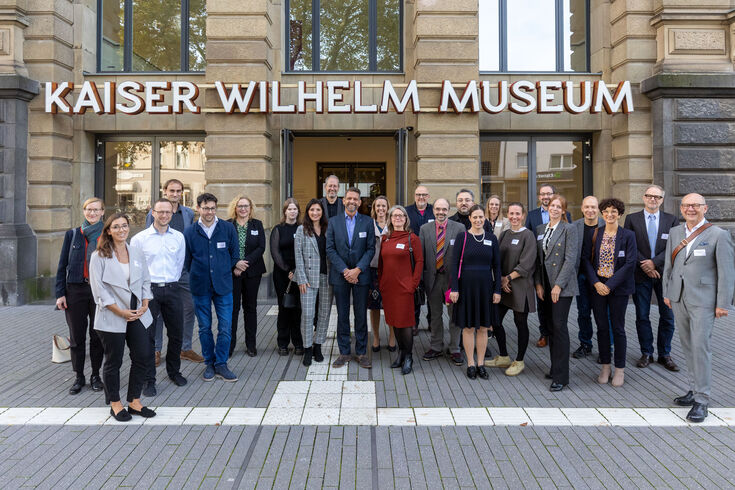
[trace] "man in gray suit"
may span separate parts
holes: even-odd
[[[674,402],[681,406],[692,406],[686,418],[692,422],[703,422],[707,416],[711,385],[711,334],[715,319],[728,315],[727,308],[732,304],[735,285],[734,256],[732,241],[728,232],[707,222],[704,217],[707,207],[704,197],[698,194],[688,194],[682,199],[680,209],[686,223],[671,228],[666,250],[663,278],[663,291],[664,301],[673,311],[686,360],[690,389],[686,395],[675,398]]]
[[[430,349],[424,353],[423,360],[430,361],[438,358],[442,355],[444,335],[442,307],[445,303],[444,293],[449,288],[449,267],[454,253],[459,253],[454,247],[455,240],[458,234],[464,232],[465,228],[461,223],[447,219],[450,206],[446,199],[440,198],[435,201],[433,209],[435,221],[429,222],[421,226],[419,235],[423,248],[424,264],[423,279],[428,300],[429,309],[434,312],[431,318],[431,340]],[[451,358],[455,365],[463,365],[463,358],[459,348],[460,330],[451,320],[451,306],[447,305],[450,321],[449,329],[450,339],[448,350]]]

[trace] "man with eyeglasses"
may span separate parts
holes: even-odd
[[[661,277],[665,261],[665,253],[671,228],[679,224],[678,217],[660,210],[665,194],[663,187],[653,184],[646,189],[643,197],[644,209],[628,215],[623,226],[635,233],[638,253],[638,265],[635,272],[635,292],[633,297],[636,313],[636,327],[642,355],[635,365],[639,368],[645,368],[654,362],[653,332],[650,320],[651,297],[655,293],[658,306],[659,318],[657,337],[658,363],[673,372],[680,371],[671,356],[671,342],[675,328],[673,311],[663,303],[663,294]]]
[[[411,229],[415,235],[419,236],[420,230],[424,224],[434,222],[435,218],[432,205],[428,202],[430,197],[428,190],[425,186],[419,186],[415,189],[414,196],[414,204],[410,205],[405,208],[409,219]],[[420,312],[420,305],[416,305],[414,310],[415,324],[412,334],[416,335],[418,331]],[[430,331],[431,324],[431,309],[427,300],[427,324]],[[419,290],[424,290],[423,280],[419,286]]]
[[[179,286],[182,292],[181,296],[183,309],[183,334],[181,358],[192,362],[199,363],[203,362],[203,357],[193,350],[194,306],[191,298],[188,272],[183,271],[179,282]],[[173,212],[169,226],[183,234],[185,230],[195,223],[195,215],[192,209],[181,204],[184,192],[184,185],[180,180],[173,178],[166,181],[163,185],[163,196],[170,201],[173,207]],[[155,322],[155,354],[156,366],[160,365],[160,353],[163,341],[163,320],[160,316]],[[146,227],[151,226],[154,217],[151,209],[146,218]]]
[[[678,328],[680,340],[686,360],[690,389],[687,394],[673,399],[676,404],[682,406],[692,406],[686,418],[692,422],[703,422],[707,416],[711,387],[711,336],[715,319],[728,315],[728,308],[734,303],[735,277],[735,265],[732,239],[729,232],[706,221],[707,206],[704,197],[698,194],[688,194],[682,198],[680,209],[686,223],[671,228],[665,255],[665,262],[662,279],[664,303],[672,308]]]
[[[239,259],[239,243],[236,229],[232,223],[217,218],[217,197],[210,193],[202,193],[197,198],[197,207],[200,217],[197,224],[185,230],[186,252],[184,269],[189,271],[192,285],[192,296],[199,327],[199,334],[202,352],[206,366],[202,377],[205,382],[213,381],[216,376],[227,382],[235,382],[238,378],[227,366],[231,336],[233,297],[232,271],[236,268],[242,271],[247,270],[247,262]],[[217,317],[217,334],[216,343],[212,329],[212,304],[214,304]]]
[[[186,248],[183,234],[170,226],[173,209],[173,204],[164,197],[155,202],[151,210],[154,218],[153,224],[135,235],[131,240],[131,244],[141,249],[145,256],[151,282],[151,288],[154,298],[148,305],[155,322],[160,315],[165,323],[168,340],[166,359],[166,368],[169,379],[178,386],[186,385],[187,381],[180,372],[183,323],[183,312],[181,305],[182,294],[178,283],[183,268]],[[143,394],[148,397],[157,395],[156,384],[155,329],[148,328],[150,351]]]
[[[329,175],[325,180],[323,187],[324,196],[320,200],[324,209],[327,214],[327,218],[329,219],[335,216],[342,215],[344,212],[344,205],[341,199],[338,198],[338,195],[340,184],[339,178],[335,175]]]

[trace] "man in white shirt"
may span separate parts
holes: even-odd
[[[133,237],[130,244],[141,249],[145,256],[151,280],[151,288],[154,298],[149,307],[155,320],[162,315],[167,330],[168,344],[166,356],[166,367],[169,378],[178,386],[186,385],[187,381],[180,372],[183,329],[183,310],[181,306],[181,294],[179,282],[185,259],[185,240],[183,234],[169,226],[173,212],[173,204],[164,198],[157,200],[152,209],[153,224]],[[146,396],[156,396],[155,335],[155,329],[149,327],[150,347],[150,356],[143,393]]]

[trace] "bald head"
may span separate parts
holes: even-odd
[[[436,221],[442,224],[447,220],[448,214],[450,206],[448,200],[442,198],[438,198],[434,203],[433,208],[433,212],[435,216]]]
[[[707,210],[707,207],[705,199],[702,195],[695,193],[691,193],[684,196],[681,201],[680,208],[682,215],[686,221],[686,225],[690,229],[702,221]]]
[[[429,200],[429,194],[428,190],[425,186],[421,185],[415,189],[415,195],[414,193],[416,207],[420,210],[425,209]]]
[[[594,196],[588,196],[583,199],[581,209],[583,213],[586,224],[590,226],[597,224],[598,220],[598,215],[599,211],[598,204],[599,206],[598,199]]]

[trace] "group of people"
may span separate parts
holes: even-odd
[[[707,209],[703,196],[689,194],[680,203],[686,223],[661,210],[664,189],[654,184],[644,192],[644,210],[628,215],[623,226],[619,225],[625,205],[615,198],[586,197],[581,205],[584,217],[572,223],[566,200],[551,184],[539,187],[539,207],[528,212],[520,201],[503,205],[499,196],[491,196],[484,206],[475,203],[473,191],[462,188],[456,195],[456,213],[450,217],[448,199],[431,200],[426,186],[417,187],[412,206],[391,205],[386,195],[373,198],[370,217],[357,212],[363,202],[359,188],[349,187],[339,199],[340,180],[332,174],[324,182],[324,198],[310,200],[303,211],[295,198],[284,201],[280,221],[269,234],[273,284],[278,301],[277,353],[288,356],[292,345],[305,366],[322,361],[332,302],[336,303],[338,355],[332,365],[337,369],[355,360],[362,369],[373,367],[368,351],[367,312],[371,310],[372,352],[380,351],[381,309],[388,329],[388,351],[397,352],[390,366],[408,375],[414,368],[413,347],[422,303],[426,303],[431,342],[422,359],[429,362],[446,354],[455,365],[465,365],[469,379],[489,379],[488,367],[503,368],[507,376],[517,376],[525,369],[524,358],[529,342],[528,314],[538,312],[540,335],[537,347],[550,347],[550,391],[562,391],[569,383],[570,342],[567,321],[572,302],[576,296],[580,346],[570,357],[582,358],[592,353],[592,315],[597,326],[599,383],[622,387],[626,363],[625,313],[629,297],[633,295],[641,356],[636,366],[643,369],[655,360],[649,307],[654,293],[659,307],[658,362],[671,371],[679,370],[670,353],[676,317],[687,362],[691,391],[674,402],[693,406],[688,419],[699,422],[706,417],[711,378],[710,335],[715,317],[724,316],[733,300],[733,252],[729,234],[703,219]],[[84,385],[85,339],[89,328],[92,390],[102,390],[116,420],[129,420],[132,414],[151,418],[156,413],[141,404],[140,395],[155,396],[156,366],[161,362],[162,328],[167,330],[166,371],[177,387],[188,383],[180,372],[181,358],[204,363],[203,380],[238,381],[226,363],[234,353],[239,313],[243,310],[246,354],[257,356],[257,298],[265,264],[266,234],[251,199],[241,195],[230,201],[227,221],[217,219],[217,197],[207,192],[197,197],[198,221],[193,210],[180,205],[183,184],[174,178],[164,184],[164,197],[153,203],[147,227],[127,242],[130,226],[127,216],[117,212],[102,222],[104,203],[96,197],[83,203],[84,223],[66,234],[57,272],[57,306],[65,311],[70,330],[73,369],[77,375],[69,393],[78,394]],[[131,366],[126,409],[119,399],[120,370],[125,342],[130,350]],[[503,319],[512,310],[518,339],[515,359],[509,355]],[[193,315],[197,316],[202,357],[191,349]],[[489,337],[496,338],[499,355],[487,360]],[[212,332],[212,304],[217,316],[217,336]],[[446,306],[450,320],[445,326],[442,312]],[[351,330],[350,304],[354,319]]]

